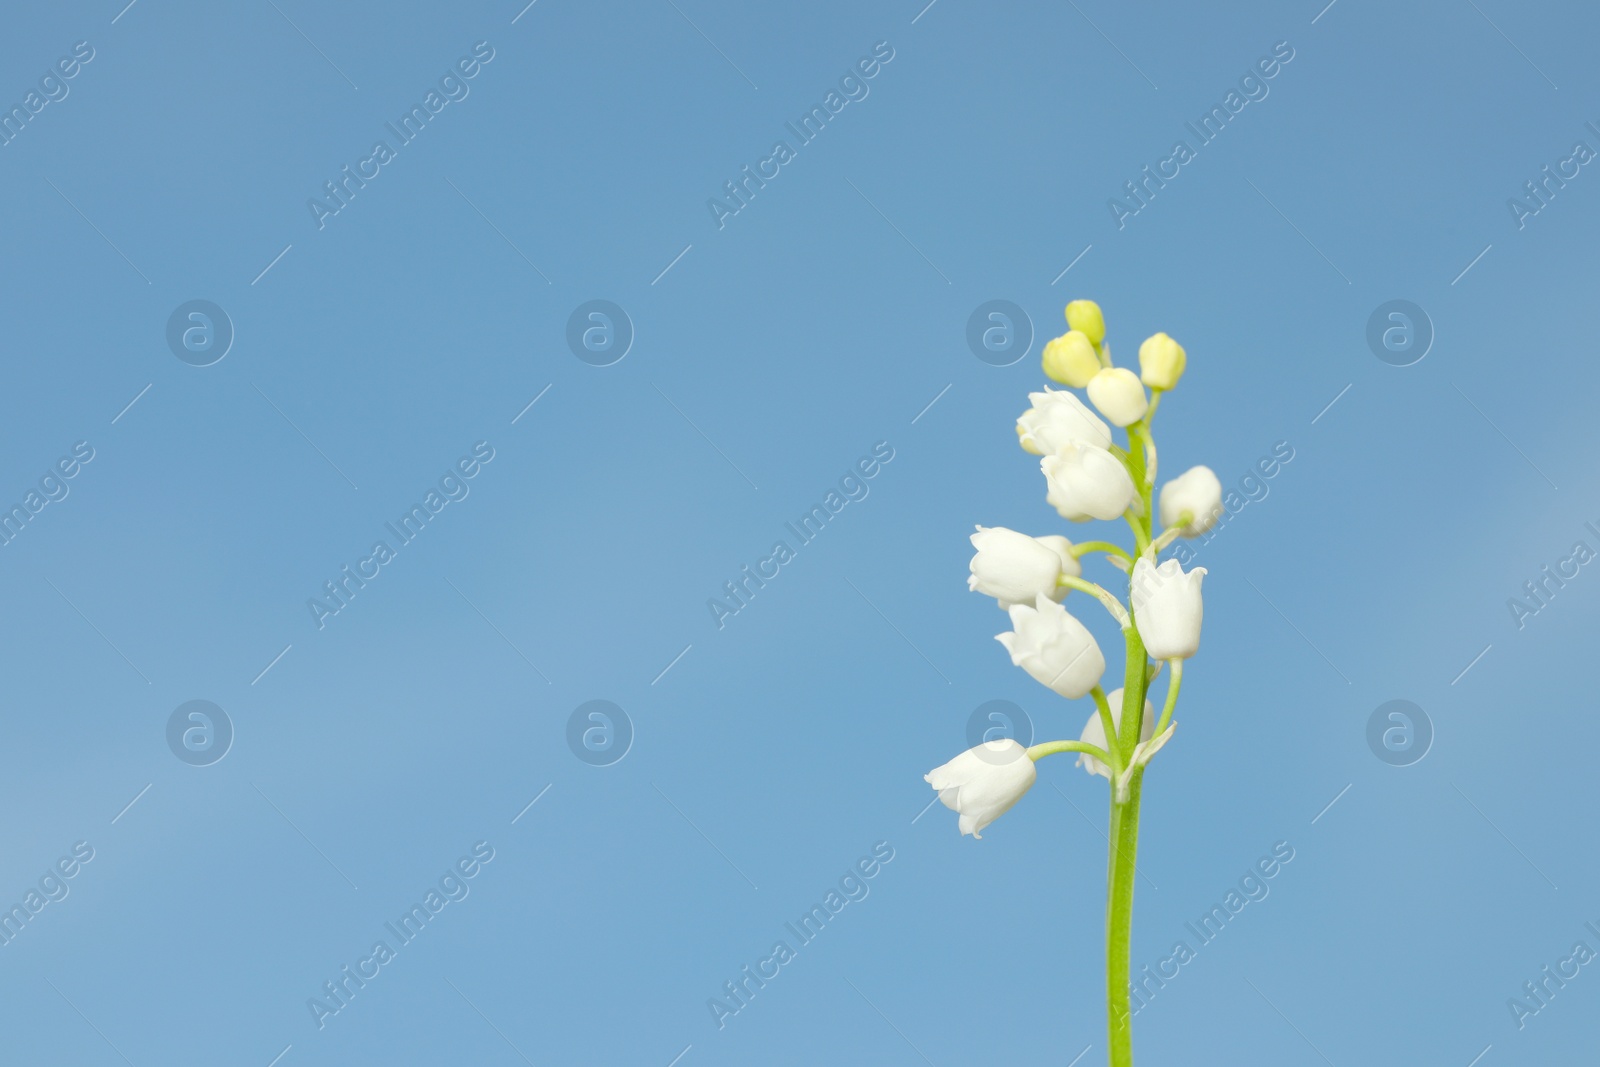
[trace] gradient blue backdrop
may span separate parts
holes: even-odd
[[[1278,841],[1296,858],[1136,1019],[1141,1064],[1576,1064],[1594,1056],[1600,974],[1587,967],[1520,1031],[1505,1003],[1600,923],[1592,672],[1600,583],[1586,568],[1519,631],[1505,603],[1597,523],[1592,318],[1600,181],[1587,166],[1520,230],[1505,202],[1600,122],[1594,15],[1568,5],[1477,2],[984,5],[961,0],[749,6],[710,0],[432,4],[98,1],[12,8],[0,39],[0,100],[10,107],[81,40],[95,56],[0,154],[5,231],[1,265],[0,501],[16,504],[78,440],[95,456],[0,554],[5,739],[0,790],[0,903],[18,902],[80,840],[95,856],[0,954],[8,1061],[90,1064],[913,1064],[1101,1062],[1105,784],[1059,760],[981,843],[961,837],[920,776],[966,746],[969,714],[989,699],[1020,704],[1041,738],[1077,734],[1089,706],[1067,707],[1006,661],[994,604],[964,589],[972,524],[1061,528],[1011,430],[1068,298],[1100,300],[1120,357],[1161,328],[1188,346],[1190,369],[1156,423],[1167,471],[1205,462],[1232,484],[1281,441],[1295,457],[1209,546],[1205,650],[1191,665],[1176,736],[1148,777],[1133,957],[1153,964]],[[480,440],[495,456],[422,535],[319,631],[305,604]],[[819,538],[719,631],[705,605],[879,441],[895,456]],[[495,856],[414,942],[320,1029],[307,1004],[479,840]],[[879,841],[895,859],[722,1030],[706,1006]],[[1281,41],[1293,61],[1122,230],[1106,204]],[[482,40],[495,58],[323,229],[305,205]],[[705,205],[881,41],[894,59],[721,230]],[[1396,297],[1424,307],[1437,336],[1421,363],[1391,367],[1367,348],[1368,315]],[[1437,732],[1425,760],[1396,769],[1368,750],[1367,718],[1389,699],[1414,700]],[[567,316],[593,298],[623,306],[637,334],[626,359],[596,368],[568,350]],[[224,360],[194,368],[167,348],[168,315],[196,297],[224,307],[237,334]],[[194,768],[168,750],[166,720],[193,698],[221,705],[237,732],[226,759]],[[1024,307],[1036,336],[1025,359],[996,368],[968,350],[967,317],[991,298]],[[593,698],[624,708],[636,736],[623,760],[595,768],[568,748],[568,717]]]

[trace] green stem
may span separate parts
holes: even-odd
[[[1131,625],[1124,630],[1126,649],[1126,663],[1122,713],[1117,743],[1125,766],[1140,740],[1144,707],[1149,681],[1147,656],[1136,626]]]
[[[1132,915],[1143,767],[1130,767],[1132,753],[1141,738],[1143,712],[1149,681],[1149,660],[1136,624],[1124,628],[1126,651],[1124,698],[1120,735],[1116,743],[1126,775],[1127,798],[1119,803],[1116,795],[1122,776],[1114,777],[1111,788],[1110,842],[1106,923],[1108,1052],[1110,1067],[1132,1067],[1132,1016],[1130,996]],[[1142,517],[1128,517],[1142,551],[1150,542],[1149,487],[1136,477],[1146,504]],[[1139,454],[1138,436],[1133,425],[1130,429],[1130,456]]]
[[[1123,762],[1120,757],[1116,724],[1105,693],[1101,685],[1096,685],[1091,691],[1099,714],[1103,732],[1106,739],[1107,747],[1113,754],[1103,761],[1109,767],[1113,781],[1119,775]]]
[[[1136,549],[1136,554],[1142,555],[1150,543],[1150,537],[1145,531],[1141,519],[1135,515],[1131,506],[1124,514],[1124,518],[1135,535]]]
[[[1120,557],[1131,565],[1134,561],[1134,557],[1120,546],[1112,542],[1100,541],[1086,541],[1074,544],[1070,553],[1074,558],[1079,558],[1092,552],[1098,551]]]
[[[1153,485],[1156,477],[1157,461],[1156,450],[1153,438],[1145,421],[1141,420],[1131,424],[1126,428],[1129,438],[1129,470],[1143,502],[1145,518],[1148,526]]]
[[[1026,749],[1026,755],[1036,763],[1042,757],[1059,753],[1074,752],[1090,755],[1110,765],[1114,758],[1104,750],[1090,743],[1074,740],[1062,740],[1037,744]]]
[[[1057,580],[1058,585],[1082,591],[1095,596],[1118,623],[1122,629],[1127,630],[1131,625],[1129,617],[1118,600],[1107,590],[1095,583],[1076,577],[1061,574]]]
[[[1168,528],[1152,542],[1153,549],[1157,554],[1183,534],[1184,529],[1195,520],[1192,512],[1185,510],[1180,515],[1176,523]]]
[[[1142,492],[1144,486],[1147,454],[1144,447],[1143,424],[1136,421],[1125,428],[1128,438],[1128,445],[1125,456],[1127,469],[1136,487]]]
[[[1132,1067],[1131,952],[1131,928],[1143,768],[1130,771],[1129,797],[1125,803],[1111,805],[1107,919],[1107,1003],[1109,1063],[1113,1067]]]
[[[1163,710],[1155,731],[1157,736],[1167,728],[1176,705],[1181,685],[1184,659],[1173,659],[1169,661],[1171,676],[1169,681]]]

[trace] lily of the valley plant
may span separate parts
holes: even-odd
[[[1139,373],[1112,364],[1101,308],[1089,300],[1076,300],[1065,307],[1069,331],[1044,346],[1043,370],[1055,382],[1087,391],[1088,405],[1072,391],[1052,390],[1030,394],[1032,405],[1016,422],[1021,449],[1040,457],[1048,504],[1072,523],[1124,520],[1132,532],[1132,551],[1108,540],[1071,541],[1057,534],[1036,537],[1001,527],[977,527],[968,588],[995,599],[1010,618],[1012,630],[996,636],[1015,665],[1066,699],[1092,698],[1094,706],[1078,739],[1050,741],[1025,748],[1013,739],[990,741],[961,754],[924,776],[944,804],[958,813],[958,830],[975,837],[1020,800],[1036,780],[1035,762],[1048,755],[1075,753],[1078,767],[1109,780],[1111,800],[1106,944],[1109,1057],[1112,1067],[1131,1066],[1130,940],[1142,779],[1150,761],[1172,736],[1184,662],[1199,650],[1204,567],[1185,572],[1177,560],[1158,561],[1161,552],[1177,538],[1203,535],[1222,513],[1222,487],[1211,469],[1198,465],[1165,483],[1157,496],[1157,451],[1150,427],[1163,394],[1176,386],[1186,367],[1186,351],[1163,332],[1139,346]],[[1102,688],[1106,657],[1075,611],[1107,611],[1121,629],[1127,650],[1123,684],[1108,695]],[[1082,559],[1098,552],[1119,572],[1127,602],[1083,576]],[[1169,668],[1160,718],[1146,695],[1164,665]],[[1126,432],[1126,444],[1116,444],[1107,421]]]

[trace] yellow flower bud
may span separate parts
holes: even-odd
[[[1102,312],[1098,304],[1091,300],[1073,300],[1066,306],[1065,316],[1070,328],[1083,334],[1097,347],[1105,340],[1105,325]]]
[[[1176,386],[1186,367],[1186,354],[1184,348],[1162,331],[1143,341],[1139,349],[1140,376],[1143,383],[1153,389],[1170,390]]]
[[[1048,342],[1043,349],[1043,370],[1048,377],[1057,382],[1076,388],[1084,388],[1100,369],[1101,365],[1093,345],[1085,334],[1075,329]]]

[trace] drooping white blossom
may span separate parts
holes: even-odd
[[[1057,582],[1063,574],[1077,578],[1082,572],[1081,563],[1070,554],[1071,542],[1058,535],[1036,538],[1002,527],[979,527],[970,540],[977,551],[970,562],[969,589],[996,598],[1003,609],[1018,604],[1032,604],[1040,593],[1059,602],[1068,590]]]
[[[1157,660],[1190,658],[1198,651],[1203,614],[1201,585],[1207,569],[1197,568],[1185,573],[1177,560],[1168,560],[1155,567],[1147,558],[1140,558],[1135,564],[1131,577],[1130,597],[1135,623],[1148,655]]]
[[[938,792],[940,802],[959,814],[958,827],[962,835],[970,834],[981,840],[981,831],[1012,807],[1036,781],[1036,767],[1024,747],[1015,740],[1007,738],[988,742],[962,753],[923,777]]]
[[[1077,699],[1089,693],[1099,682],[1105,670],[1105,659],[1093,636],[1084,625],[1059,604],[1039,593],[1033,606],[1019,604],[1008,609],[1014,632],[998,634],[995,638],[1006,648],[1013,662],[1042,684],[1068,699]]]
[[[1041,460],[1041,469],[1047,481],[1047,500],[1064,519],[1079,522],[1095,519],[1106,520],[1117,519],[1135,499],[1135,488],[1125,466],[1105,449],[1081,442],[1069,441]]]
[[[1016,428],[1022,449],[1038,455],[1051,455],[1067,443],[1082,442],[1104,450],[1111,444],[1111,431],[1074,393],[1046,388],[1044,392],[1028,394],[1032,406],[1019,417]]]
[[[1185,511],[1192,517],[1181,529],[1181,536],[1188,538],[1200,536],[1212,527],[1223,512],[1222,499],[1223,493],[1220,481],[1209,467],[1200,464],[1164,484],[1159,494],[1159,517],[1162,526],[1170,528],[1178,523]]]

